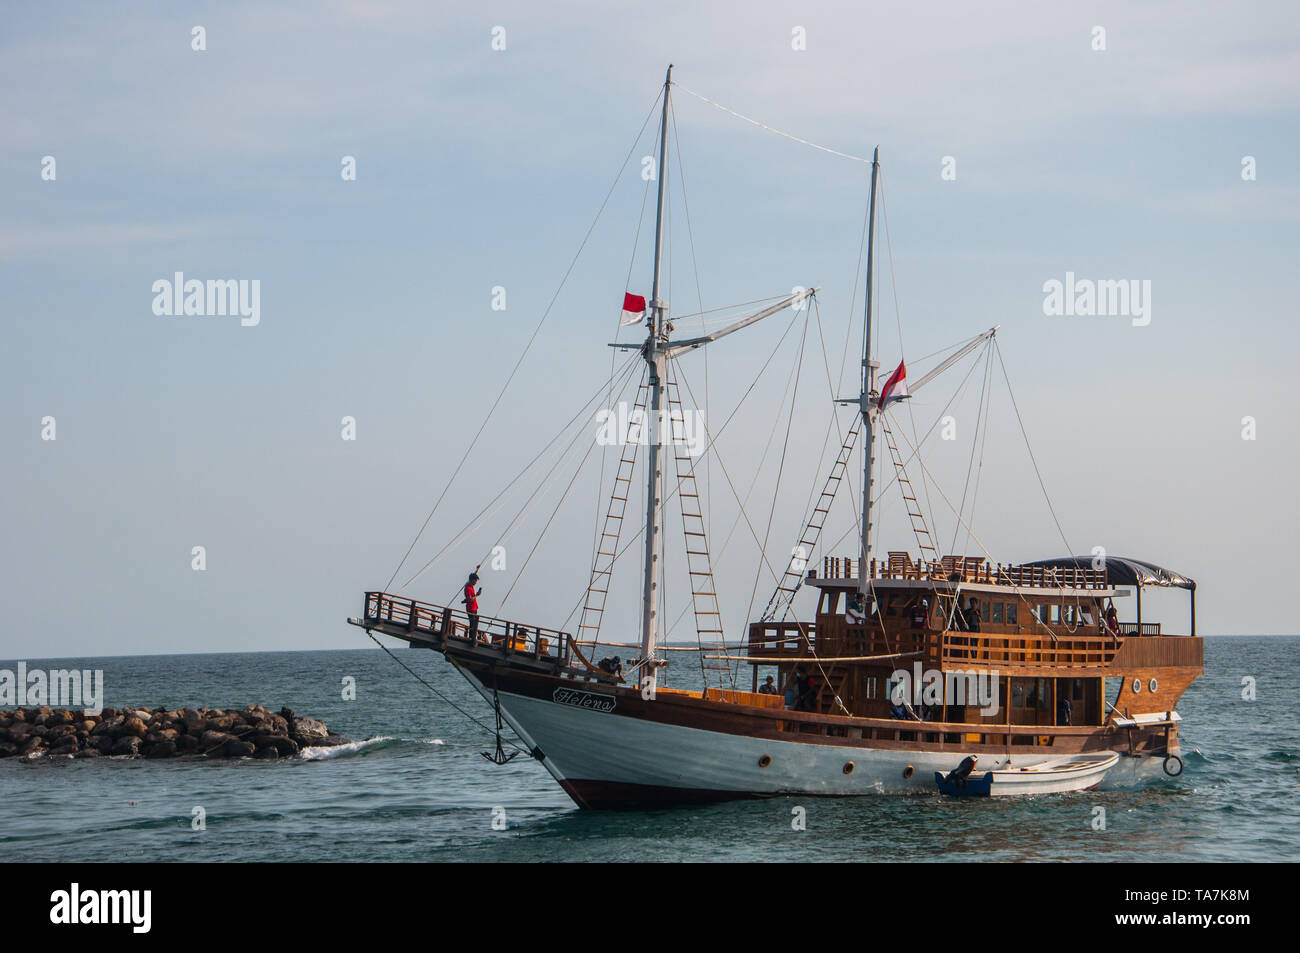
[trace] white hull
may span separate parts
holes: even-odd
[[[711,793],[720,797],[772,796],[794,794],[821,796],[859,796],[877,794],[935,793],[934,771],[952,771],[971,751],[957,750],[942,752],[878,749],[762,739],[661,723],[580,708],[502,691],[499,696],[503,718],[529,746],[544,753],[544,766],[574,796],[573,784],[681,792],[681,800],[704,800]],[[493,694],[468,671],[461,670],[491,705]],[[1030,756],[1015,755],[1016,766],[1035,763]],[[1004,765],[1007,758],[1001,755],[987,765],[993,769]],[[1151,761],[1145,758],[1120,758],[1124,761]],[[980,759],[987,764],[991,756],[984,751]]]

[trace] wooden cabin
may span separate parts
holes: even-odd
[[[750,625],[748,652],[756,692],[762,676],[773,671],[788,706],[798,670],[817,676],[816,696],[794,710],[871,719],[898,717],[922,721],[979,725],[985,743],[1027,745],[1040,743],[1034,735],[993,736],[987,726],[1103,726],[1111,719],[1132,719],[1141,714],[1160,713],[1170,721],[1178,698],[1202,671],[1202,640],[1195,636],[1195,584],[1190,579],[1141,561],[1110,557],[1105,569],[1093,569],[1089,560],[1073,558],[1007,566],[965,556],[949,556],[932,563],[913,561],[908,553],[892,552],[887,561],[870,563],[866,618],[852,623],[846,611],[859,586],[858,560],[826,557],[821,575],[811,571],[804,585],[817,593],[815,622],[769,621]],[[1177,636],[1141,616],[1141,589],[1152,586],[1185,588],[1192,594],[1190,633]],[[940,672],[938,703],[901,713],[890,695],[899,670],[915,675]],[[996,713],[983,712],[967,674],[997,675]],[[962,618],[971,598],[977,600],[978,631],[968,631]],[[958,737],[932,738],[917,724],[917,740],[956,742]],[[1106,624],[1106,611],[1113,604],[1119,617],[1113,629]],[[985,680],[986,702],[992,689]]]

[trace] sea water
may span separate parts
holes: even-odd
[[[325,722],[354,743],[278,761],[72,759],[44,760],[0,759],[0,861],[583,861],[587,860],[886,861],[1018,860],[1233,861],[1300,860],[1300,720],[1296,719],[1295,687],[1300,681],[1300,637],[1207,637],[1204,674],[1180,701],[1184,774],[1133,790],[1001,799],[946,799],[936,795],[839,799],[789,797],[645,811],[580,812],[539,763],[524,754],[499,767],[480,755],[494,749],[491,711],[440,655],[401,647],[392,651],[447,698],[438,698],[380,649],[28,660],[28,667],[103,669],[106,706],[287,707]],[[687,687],[700,666],[692,653],[673,653],[671,684]],[[348,680],[355,680],[355,699],[346,700]]]

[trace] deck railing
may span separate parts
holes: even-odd
[[[1121,642],[1108,636],[1082,635],[1055,638],[1034,636],[952,632],[944,632],[942,639],[941,662],[945,665],[973,664],[981,667],[1010,669],[1105,668],[1110,665]]]
[[[913,561],[907,553],[891,553],[887,561],[874,559],[870,561],[868,578],[876,579],[957,581],[1031,588],[1110,589],[1106,571],[1072,567],[1058,568],[996,564],[979,557],[946,556],[937,561]],[[823,579],[854,579],[859,577],[860,558],[826,556],[823,560]]]
[[[404,628],[409,632],[426,634],[437,638],[470,641],[470,619],[465,611],[381,592],[367,592],[365,599],[365,620]],[[571,651],[571,637],[569,633],[537,626],[531,626],[479,614],[475,636],[477,643],[496,647],[504,653],[552,659],[568,665]]]

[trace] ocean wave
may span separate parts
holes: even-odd
[[[302,748],[298,753],[297,758],[310,761],[327,760],[349,756],[378,747],[386,747],[390,743],[397,743],[401,740],[388,736],[376,737],[347,743],[335,746],[310,746]]]

